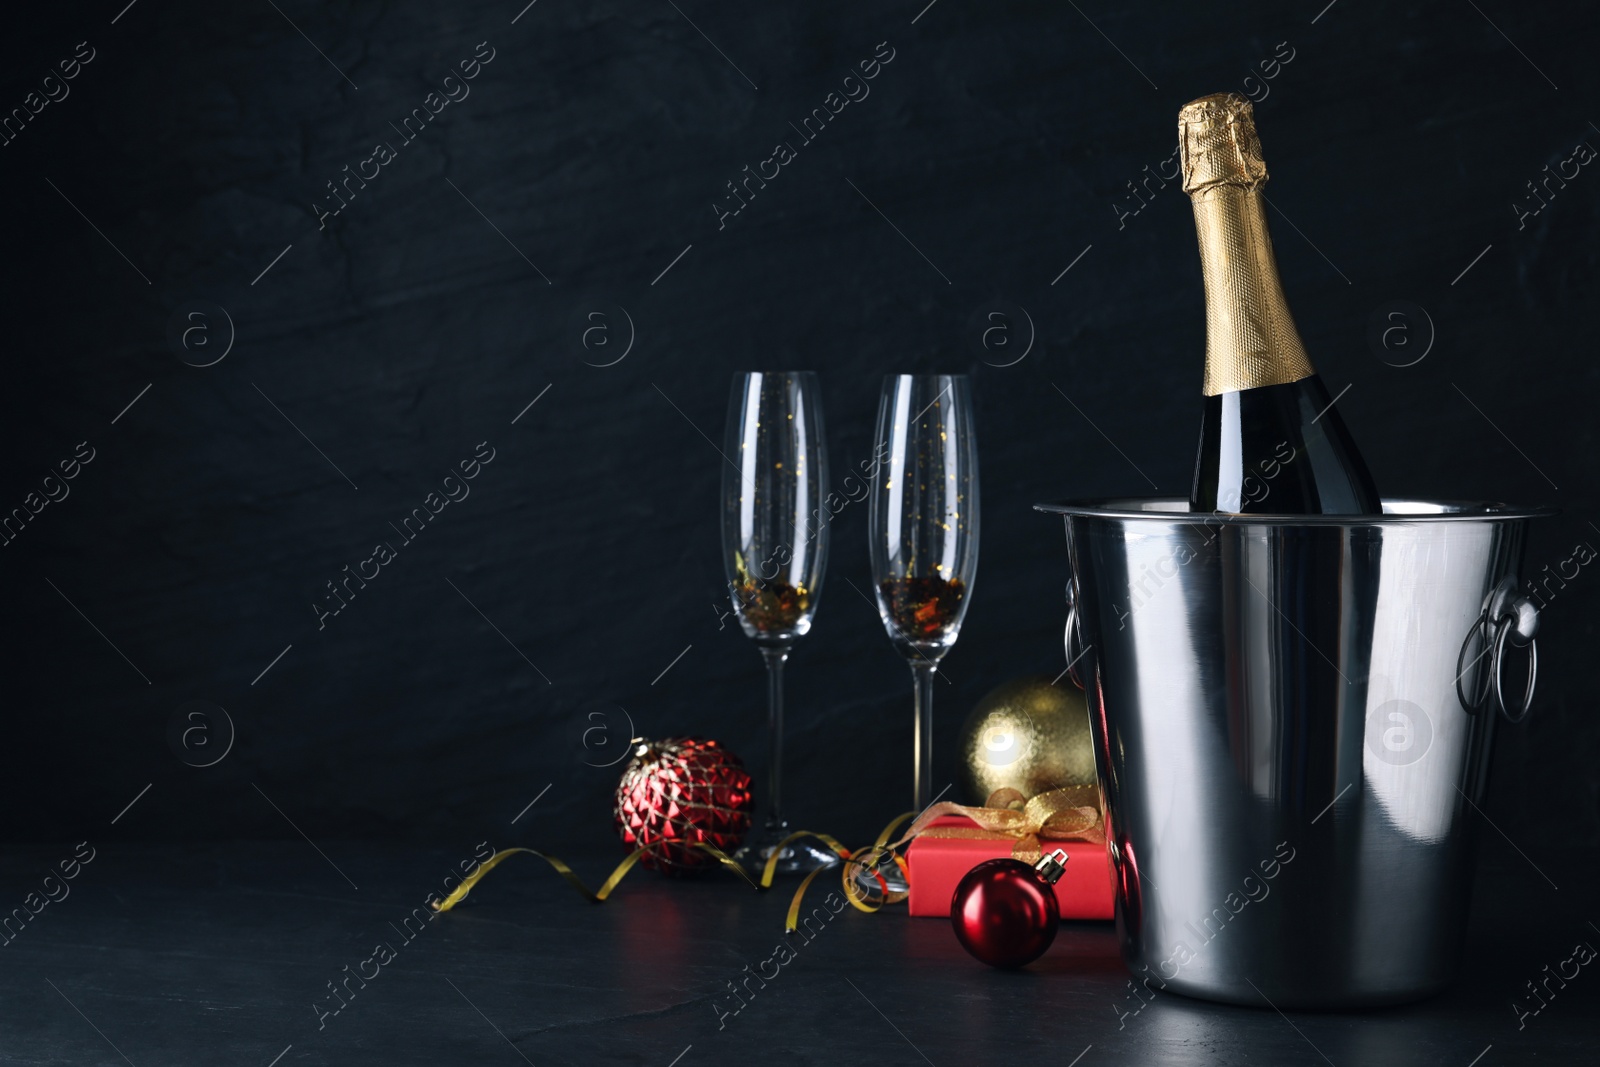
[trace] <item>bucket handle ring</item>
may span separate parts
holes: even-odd
[[[1075,588],[1075,580],[1068,582],[1065,588],[1065,595],[1068,611],[1064,634],[1064,650],[1067,660],[1066,674],[1078,689],[1084,690],[1085,686],[1076,666],[1082,654],[1078,632],[1078,615]]]
[[[1519,723],[1527,717],[1536,684],[1538,663],[1535,637],[1539,627],[1539,611],[1530,599],[1517,593],[1517,584],[1515,578],[1507,577],[1498,584],[1486,600],[1484,609],[1467,634],[1458,657],[1455,687],[1462,706],[1470,714],[1475,714],[1486,705],[1491,695],[1508,722]],[[1521,700],[1514,714],[1507,702],[1504,690],[1503,669],[1507,644],[1527,648],[1529,657],[1527,678]],[[1491,656],[1490,666],[1482,683],[1474,686],[1471,696],[1461,688],[1464,676],[1486,654]],[[1484,649],[1468,664],[1467,655],[1476,636]]]

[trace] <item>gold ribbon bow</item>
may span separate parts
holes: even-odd
[[[1027,799],[1015,788],[997,789],[980,808],[948,802],[936,803],[919,816],[899,843],[918,837],[941,839],[1013,840],[1012,857],[1032,864],[1041,857],[1041,841],[1081,841],[1101,844],[1105,841],[1099,791],[1096,785],[1078,785],[1058,788]],[[976,826],[930,826],[939,818],[958,814],[972,821]]]

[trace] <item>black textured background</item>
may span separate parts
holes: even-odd
[[[1059,669],[1065,554],[1058,523],[1028,510],[1045,497],[1186,491],[1198,419],[1203,320],[1190,207],[1171,183],[1118,227],[1127,187],[1171,154],[1177,107],[1205,91],[1253,88],[1270,168],[1276,248],[1303,334],[1364,451],[1384,493],[1557,503],[1565,512],[1533,535],[1527,572],[1560,563],[1594,528],[1594,314],[1600,175],[1587,166],[1521,231],[1512,207],[1543,168],[1600,139],[1593,7],[1494,3],[1081,3],[740,4],[700,0],[448,4],[108,2],[29,11],[0,42],[0,107],[13,108],[84,39],[97,56],[1,153],[7,346],[0,426],[0,508],[10,510],[85,439],[97,458],[0,553],[7,624],[0,650],[0,777],[7,837],[266,837],[305,834],[557,844],[605,837],[613,775],[580,736],[601,712],[616,745],[628,734],[708,733],[764,764],[761,658],[730,622],[719,627],[718,453],[729,378],[736,369],[795,367],[820,371],[835,475],[866,457],[880,376],[916,368],[972,372],[979,403],[985,537],[971,613],[937,691],[941,783],[953,776],[950,739],[973,701],[1006,677]],[[909,788],[910,680],[869,603],[864,505],[839,516],[818,624],[790,662],[790,777],[795,821],[851,838],[902,806]],[[1500,735],[1489,812],[1529,852],[1600,840],[1593,642],[1600,578],[1587,567],[1547,607],[1536,713]],[[497,458],[380,577],[320,633],[310,604],[484,440]],[[895,58],[751,205],[720,230],[712,204],[883,41]],[[496,58],[325,230],[311,207],[483,40]],[[206,770],[180,763],[166,737],[175,709],[197,698],[225,706],[239,733],[229,756]],[[191,299],[225,306],[238,334],[228,358],[204,370],[184,365],[168,339],[169,320]],[[1391,367],[1367,343],[1371,316],[1402,298],[1426,308],[1438,336],[1420,365]],[[984,352],[972,325],[997,308],[1011,313],[1013,348]],[[614,345],[586,351],[579,338],[591,309],[609,313]],[[1282,42],[1295,56],[1266,86],[1245,80]]]

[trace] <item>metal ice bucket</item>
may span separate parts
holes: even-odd
[[[1343,1007],[1398,1002],[1428,996],[1449,982],[1464,933],[1496,706],[1514,721],[1525,715],[1536,672],[1537,610],[1517,589],[1527,521],[1549,510],[1429,501],[1386,501],[1380,516],[1189,515],[1185,501],[1130,499],[1039,505],[1064,516],[1072,569],[1067,639],[1069,666],[1087,687],[1116,888],[1116,918],[1126,963],[1151,988],[1260,1007]],[[1525,681],[1509,685],[1503,667],[1513,655],[1528,656]]]

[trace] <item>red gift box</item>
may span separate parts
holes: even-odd
[[[965,816],[953,815],[934,819],[908,847],[907,860],[910,869],[908,907],[911,916],[948,917],[956,885],[969,870],[988,859],[1011,857],[1016,838],[982,830]],[[1102,842],[1040,840],[1039,847],[1047,854],[1058,848],[1069,856],[1063,876],[1054,886],[1062,919],[1112,920],[1114,913],[1113,874],[1106,845]],[[955,837],[936,836],[941,827],[960,830],[967,836]]]

